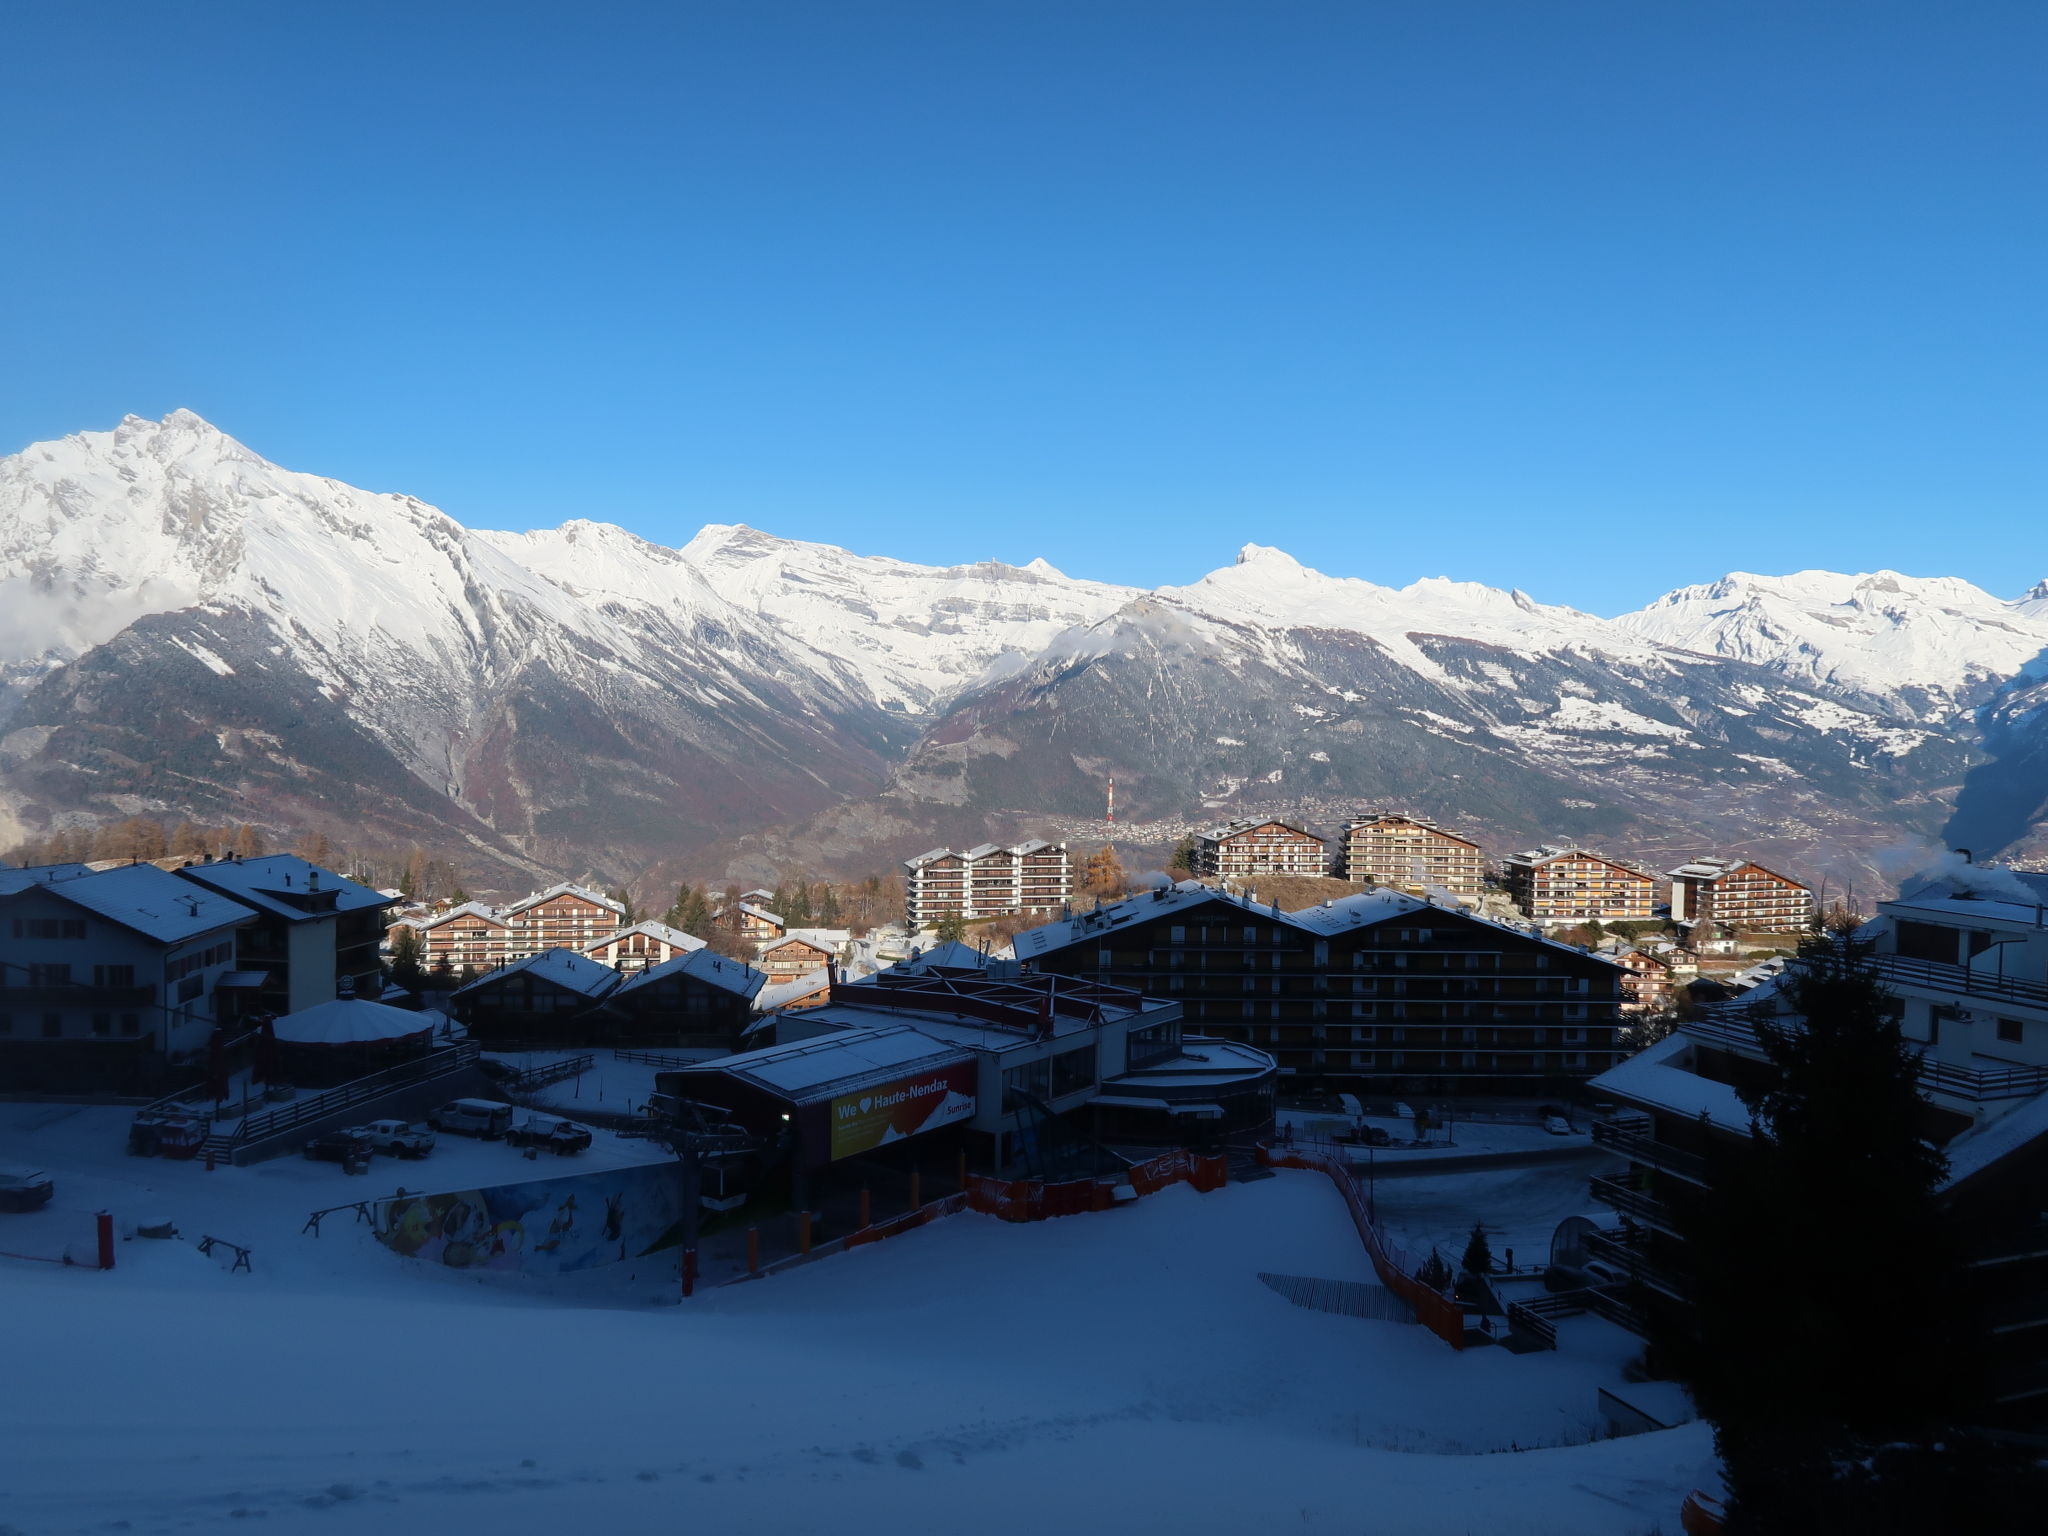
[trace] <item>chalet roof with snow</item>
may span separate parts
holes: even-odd
[[[551,899],[564,895],[573,896],[606,909],[620,916],[625,914],[625,906],[610,896],[572,882],[561,882],[533,893],[505,909],[505,917],[512,918]]]
[[[828,966],[777,982],[764,985],[753,1000],[757,1012],[767,1014],[803,999],[829,990],[833,983],[833,971]]]
[[[1613,963],[1573,946],[1463,908],[1442,907],[1424,898],[1385,889],[1365,891],[1293,912],[1194,881],[1184,881],[1021,933],[1011,943],[1019,960],[1034,959],[1162,915],[1184,913],[1218,902],[1246,915],[1281,922],[1325,938],[1334,938],[1398,918],[1420,917],[1481,925],[1551,950]]]
[[[682,951],[692,951],[704,948],[706,941],[658,921],[646,920],[616,931],[582,946],[585,953],[614,943],[633,934],[642,934]]]
[[[331,872],[289,853],[241,859],[233,858],[186,864],[176,872],[180,878],[223,894],[292,924],[340,914],[377,910],[396,904],[381,892]]]
[[[8,894],[20,895],[32,889],[64,901],[158,943],[172,946],[211,932],[253,921],[258,915],[252,907],[182,879],[149,863],[139,863],[48,882],[27,882]]]
[[[662,980],[679,976],[691,977],[746,999],[753,999],[767,982],[766,976],[745,963],[713,953],[707,946],[675,957],[630,976],[619,988],[617,996],[622,999]],[[617,975],[607,970],[606,975]]]
[[[830,952],[835,952],[852,941],[851,930],[822,928],[789,928],[781,939],[762,951],[763,956],[784,945],[792,943],[802,943]]]
[[[456,997],[500,984],[521,973],[529,974],[563,989],[594,1000],[605,996],[616,988],[620,980],[618,972],[571,949],[557,947],[544,950],[498,968],[457,990]]]
[[[729,1077],[796,1105],[832,1098],[868,1084],[974,1060],[969,1052],[945,1044],[904,1023],[878,1027],[839,1031],[787,1044],[769,1046],[716,1059],[682,1069],[685,1078]]]
[[[40,884],[47,884],[93,873],[85,863],[60,863],[47,865],[0,869],[0,895],[10,894]]]
[[[482,903],[471,901],[456,906],[441,914],[404,920],[424,931],[460,917],[475,917],[499,927],[510,927],[503,913],[494,908]]]

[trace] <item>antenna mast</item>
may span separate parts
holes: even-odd
[[[1115,822],[1115,785],[1113,775],[1108,779],[1107,800],[1107,812],[1106,819],[1109,825],[1113,826]]]

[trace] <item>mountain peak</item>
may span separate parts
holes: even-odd
[[[1295,558],[1278,548],[1248,542],[1240,548],[1235,561],[1237,565],[1261,564],[1279,568],[1303,569]]]

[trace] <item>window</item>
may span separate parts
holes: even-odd
[[[42,1020],[42,1033],[44,1038],[58,1038],[62,1036],[63,1030],[62,1013],[43,1013]]]
[[[102,1012],[96,1012],[91,1015],[91,1031],[94,1036],[104,1037],[112,1034],[112,1023],[110,1014]]]
[[[2015,1019],[1999,1018],[1996,1022],[1996,1031],[1997,1039],[2003,1042],[2018,1043],[2022,1041],[2024,1036],[2023,1021]]]
[[[1094,1045],[1064,1052],[1052,1058],[1051,1066],[1052,1096],[1058,1098],[1081,1090],[1093,1085],[1096,1079],[1096,1053]]]
[[[204,979],[199,976],[191,976],[178,983],[176,997],[179,1004],[189,1003],[199,998],[203,991]]]
[[[1099,948],[1097,962],[1100,967],[1107,968],[1112,966],[1113,962],[1112,950],[1105,948]]]
[[[1170,941],[1177,945],[1186,943],[1187,930],[1184,925],[1172,925],[1170,929]]]
[[[72,980],[72,966],[67,963],[33,963],[28,966],[28,985],[35,986],[69,985]]]
[[[130,965],[95,965],[93,969],[93,986],[103,988],[128,988],[134,985],[134,966]]]
[[[1004,1101],[1006,1113],[1018,1107],[1012,1097],[1023,1093],[1042,1100],[1048,1096],[1050,1088],[1050,1061],[1042,1058],[1036,1061],[1006,1070],[1003,1075]]]
[[[120,1033],[124,1036],[136,1036],[140,1034],[140,1021],[139,1014],[133,1013],[121,1013],[120,1018]]]
[[[57,919],[17,918],[12,920],[12,934],[15,939],[79,940],[86,938],[84,919]]]

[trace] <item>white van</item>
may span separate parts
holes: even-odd
[[[428,1115],[428,1124],[436,1131],[456,1132],[484,1139],[499,1139],[505,1135],[512,1123],[512,1109],[509,1104],[466,1097],[443,1105]]]

